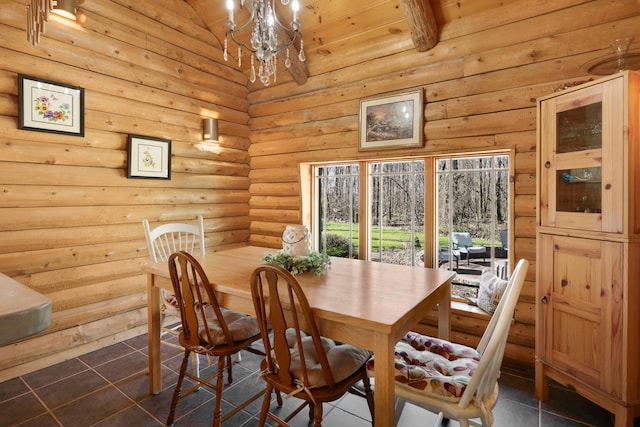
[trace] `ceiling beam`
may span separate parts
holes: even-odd
[[[298,51],[295,45],[289,46],[290,52],[290,58],[291,64],[288,70],[298,85],[303,85],[308,80],[308,70],[306,62],[300,61]],[[278,26],[278,31],[277,35],[278,39],[284,43],[288,43],[292,40],[288,32]],[[286,57],[286,50],[278,54],[279,60],[283,65]]]
[[[401,0],[400,5],[409,28],[414,45],[417,51],[422,52],[426,51],[434,47],[438,42],[438,32],[437,23],[429,2],[429,0]]]

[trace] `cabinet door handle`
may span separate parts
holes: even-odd
[[[547,304],[548,302],[548,298],[547,296],[543,296],[541,299],[541,301],[543,304]]]
[[[546,167],[544,168],[549,168],[551,167],[551,163],[550,161],[546,161],[544,166]]]

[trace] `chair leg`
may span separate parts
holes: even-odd
[[[194,375],[200,377],[199,372],[199,356],[196,354],[194,354],[194,356],[192,359],[192,366]]]
[[[219,427],[221,424],[221,406],[222,396],[224,377],[225,362],[230,357],[218,357],[218,365],[216,387],[215,407],[214,411],[213,424],[212,422],[213,427]]]
[[[172,400],[170,407],[170,411],[167,420],[167,426],[172,426],[173,422],[178,401],[179,401],[181,388],[184,378],[187,366],[190,353],[190,350],[185,350],[184,356],[180,368],[178,381],[175,388]]]
[[[310,404],[310,409],[313,408],[314,427],[322,427],[323,410],[323,406],[322,402],[317,404],[313,405]]]
[[[192,359],[192,368],[193,372],[196,377],[200,378],[199,364],[199,355],[196,353],[194,353]],[[201,384],[199,382],[195,387],[194,391],[196,391],[200,389]]]
[[[199,366],[199,358],[196,354],[192,359],[192,367],[194,375],[198,377],[200,377]],[[165,313],[161,313],[161,320],[160,325],[162,329],[163,327],[167,316]],[[169,333],[167,328],[163,331],[161,328],[161,336],[166,333]],[[167,342],[166,344],[170,345],[173,347],[179,347],[178,345],[174,345]],[[177,332],[173,332],[170,333],[177,336]],[[200,389],[199,385],[195,390]]]
[[[363,377],[363,383],[367,402],[370,412],[372,420],[372,425],[374,424],[375,418],[375,414],[374,409],[375,405],[374,400],[374,396],[373,392],[371,388],[369,376],[365,374]],[[396,422],[397,424],[397,419]]]
[[[271,394],[273,389],[272,385],[267,384],[267,386],[265,390],[263,403],[261,409],[260,417],[259,422],[259,427],[264,427],[267,417],[269,411]],[[278,395],[279,397],[279,392]]]
[[[232,360],[232,356],[228,356],[226,357],[227,361],[227,365],[228,379],[228,383],[232,383],[233,382],[232,371],[232,364],[233,366]]]

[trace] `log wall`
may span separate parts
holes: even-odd
[[[198,214],[204,215],[207,250],[249,240],[249,139],[246,76],[223,62],[220,45],[191,7],[181,0],[84,0],[75,25],[52,16],[38,48],[26,41],[26,1],[2,0],[0,8],[0,271],[44,294],[53,301],[52,324],[46,331],[32,338],[0,348],[0,381],[145,332],[146,328],[146,279],[139,266],[149,258],[141,221],[147,217],[153,225],[168,221],[194,221]],[[85,137],[80,137],[18,129],[18,73],[85,88]],[[172,140],[172,180],[127,179],[127,138],[129,133]],[[220,143],[210,147],[200,145],[202,117],[219,117]]]
[[[191,221],[200,213],[205,217],[207,250],[248,242],[278,248],[284,225],[301,221],[299,163],[501,149],[514,149],[514,256],[535,263],[535,98],[549,93],[556,87],[587,78],[579,69],[582,63],[610,52],[608,44],[614,37],[637,36],[640,21],[637,1],[563,0],[549,2],[477,0],[462,7],[479,11],[456,19],[459,1],[431,0],[432,10],[448,24],[439,28],[439,44],[421,54],[412,47],[410,36],[397,33],[395,26],[357,24],[371,30],[345,42],[341,40],[308,53],[310,79],[300,87],[281,69],[278,84],[266,89],[248,82],[245,75],[223,61],[220,42],[206,27],[203,13],[189,6],[207,8],[210,2],[201,0],[83,0],[77,24],[52,19],[38,48],[26,42],[25,0],[0,0],[0,270],[54,300],[52,326],[37,336],[0,348],[0,381],[127,338],[146,331],[146,282],[138,267],[148,259],[141,222]],[[358,102],[360,98],[418,88],[424,89],[424,149],[358,152]],[[84,87],[86,96],[84,137],[18,130],[18,73]],[[131,134],[172,139],[172,180],[126,179],[127,135]],[[533,365],[535,268],[530,268],[506,356]],[[482,316],[455,309],[453,337],[473,344],[485,324]],[[207,116],[220,118],[220,144],[202,147],[200,119]],[[384,9],[369,8],[365,16],[373,22],[384,22]],[[430,331],[433,317],[428,313],[422,329]],[[480,13],[489,4],[495,9]]]
[[[589,79],[579,67],[592,58],[611,53],[608,43],[616,37],[637,36],[640,26],[639,7],[636,1],[567,1],[552,2],[511,1],[489,12],[454,20],[440,29],[439,44],[426,52],[418,52],[410,46],[400,49],[392,34],[383,34],[366,48],[361,45],[333,46],[332,55],[325,61],[316,56],[309,80],[302,87],[290,82],[268,88],[253,86],[250,94],[251,162],[251,243],[279,247],[281,233],[288,222],[301,222],[301,204],[298,172],[300,163],[427,155],[501,149],[514,151],[514,255],[515,259],[526,258],[531,264],[517,310],[506,359],[532,367],[534,359],[535,247],[536,98],[564,85]],[[425,92],[424,119],[425,148],[370,152],[358,151],[358,112],[360,99],[390,92],[414,90],[418,88]],[[487,319],[459,308],[454,311],[452,337],[475,346]],[[441,14],[454,16],[459,3],[432,1],[433,7]],[[421,331],[435,333],[430,314],[421,327]]]

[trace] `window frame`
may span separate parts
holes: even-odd
[[[358,226],[359,239],[358,252],[359,259],[370,260],[370,242],[369,209],[371,198],[371,189],[369,183],[369,166],[373,163],[395,162],[424,160],[424,198],[425,202],[424,217],[424,236],[425,242],[431,242],[431,245],[424,244],[424,268],[437,268],[437,243],[438,233],[436,229],[437,219],[437,213],[435,208],[437,204],[437,161],[446,158],[475,157],[503,155],[508,157],[509,161],[508,173],[509,179],[508,227],[509,247],[512,248],[514,223],[515,204],[514,193],[515,181],[514,176],[515,148],[508,149],[441,153],[422,156],[398,157],[385,157],[364,159],[358,160],[315,163],[300,163],[301,191],[301,214],[302,224],[307,225],[312,232],[314,249],[318,250],[319,246],[317,239],[319,222],[315,220],[315,216],[318,211],[318,190],[315,180],[315,167],[321,167],[359,164],[359,198],[358,207],[359,211]],[[507,256],[510,274],[513,258],[513,250],[509,250]]]

